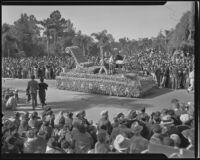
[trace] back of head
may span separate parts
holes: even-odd
[[[35,78],[35,76],[33,75],[31,75],[31,79],[34,80]]]
[[[169,137],[164,137],[163,140],[163,145],[172,146],[173,148],[174,144],[174,141]]]
[[[44,78],[42,76],[40,79],[40,82],[44,82]]]
[[[85,133],[86,131],[86,129],[84,125],[83,124],[79,124],[81,125],[78,125],[78,129],[80,133]]]

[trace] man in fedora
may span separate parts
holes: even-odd
[[[131,129],[134,134],[134,135],[131,139],[130,148],[130,152],[128,153],[140,153],[145,150],[147,149],[149,142],[148,140],[143,137],[142,137],[140,133],[142,132],[143,128],[137,121],[136,121],[132,123],[131,128]]]
[[[106,126],[106,129],[109,135],[110,135],[112,131],[112,127],[111,123],[109,119],[108,111],[107,110],[103,110],[105,111],[102,111],[100,115],[101,115],[101,117],[98,123],[98,127],[96,128],[101,129],[101,126]]]
[[[38,82],[35,80],[35,76],[33,74],[31,77],[31,80],[28,82],[27,91],[30,91],[32,102],[32,106],[34,111],[35,109],[35,108],[37,105],[37,91],[39,88]]]

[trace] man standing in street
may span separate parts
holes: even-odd
[[[31,95],[32,103],[33,110],[35,110],[35,108],[37,105],[37,91],[39,88],[38,82],[35,80],[35,76],[33,75],[32,74],[31,79],[28,83],[27,89]]]

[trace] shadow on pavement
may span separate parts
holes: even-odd
[[[143,98],[142,96],[142,99],[152,99],[158,96],[160,96],[164,94],[166,94],[170,92],[173,92],[174,90],[166,88],[161,88],[155,87],[157,88],[154,88],[150,91],[149,91],[147,96],[146,94]]]
[[[112,107],[123,109],[133,109],[137,110],[142,108],[140,107],[153,107],[152,105],[140,103],[134,103],[137,101],[134,99],[130,99],[132,98],[126,99],[118,99],[113,97],[101,96],[92,96],[84,98],[77,100],[70,101],[52,102],[48,103],[48,107],[49,106],[55,111],[66,110],[73,111],[71,112],[82,110],[86,110],[90,108],[96,107],[98,106],[99,108]]]

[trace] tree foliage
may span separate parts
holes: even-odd
[[[192,5],[191,10],[183,14],[180,20],[174,28],[158,32],[158,36],[150,38],[145,37],[138,40],[133,39],[131,40],[125,37],[119,39],[119,41],[115,41],[112,35],[106,30],[97,33],[93,33],[90,35],[82,34],[81,31],[76,32],[74,25],[70,19],[64,18],[58,10],[54,11],[45,19],[39,21],[32,15],[28,15],[25,13],[21,14],[18,20],[15,21],[13,25],[6,24],[6,23],[2,25],[2,56],[16,56],[20,53],[24,52],[26,56],[40,56],[53,54],[55,55],[59,55],[64,53],[66,47],[74,45],[78,46],[82,49],[84,56],[95,56],[99,55],[103,57],[105,52],[114,53],[119,50],[121,54],[130,56],[136,53],[149,48],[155,48],[164,52],[169,53],[177,49],[181,49],[185,52],[194,52],[194,5]]]

